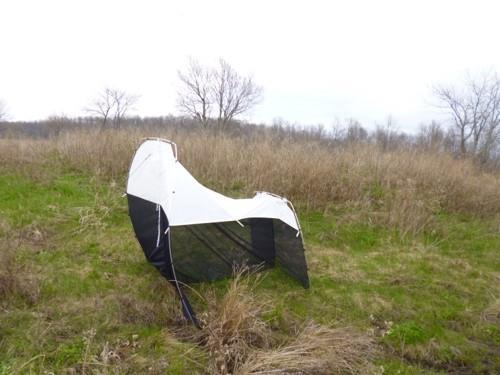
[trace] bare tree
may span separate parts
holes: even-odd
[[[213,99],[217,107],[217,111],[218,115],[217,120],[218,127],[224,127],[237,116],[248,111],[261,101],[262,97],[262,88],[256,85],[250,76],[244,77],[239,74],[224,60],[220,58],[218,68],[214,70],[213,77],[214,80],[212,90]]]
[[[131,110],[138,100],[138,96],[129,94],[123,91],[117,90],[111,90],[111,95],[114,105],[114,111],[113,122],[115,127],[119,128],[123,119],[126,117],[127,112]]]
[[[201,66],[196,60],[191,59],[186,72],[178,72],[178,76],[182,84],[182,88],[178,93],[178,105],[182,112],[194,118],[199,121],[202,126],[208,126],[208,121],[210,116],[211,104],[211,99],[212,72],[206,68]]]
[[[86,108],[86,111],[91,114],[101,118],[101,124],[102,128],[106,128],[111,120],[114,127],[119,128],[123,119],[128,111],[130,111],[138,100],[138,96],[129,94],[124,91],[116,89],[106,88],[103,91],[93,103],[90,107]]]
[[[488,97],[488,102],[484,116],[486,118],[481,136],[477,142],[476,153],[481,163],[486,163],[495,156],[498,157],[500,153],[500,80],[496,74],[490,82],[488,89],[489,92]]]
[[[251,110],[262,99],[262,88],[254,83],[253,78],[249,76],[243,76],[238,73],[224,60],[220,58],[218,66],[214,68],[202,66],[195,60],[191,60],[186,71],[178,73],[182,86],[178,93],[178,105],[181,111],[197,120],[204,126],[210,125],[210,119],[214,119],[219,128],[224,128],[236,117]]]
[[[449,112],[453,126],[457,131],[460,153],[463,157],[468,154],[479,157],[485,161],[492,150],[498,143],[500,124],[500,80],[496,73],[487,73],[477,78],[467,76],[464,84],[460,87],[440,85],[434,87],[434,93],[439,102],[439,106]]]
[[[101,118],[101,125],[104,129],[107,125],[109,117],[114,105],[111,93],[111,89],[106,88],[92,104],[92,105],[84,109],[89,113],[93,115]]]

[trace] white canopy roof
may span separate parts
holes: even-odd
[[[247,218],[266,218],[279,219],[300,232],[300,226],[293,208],[288,200],[269,193],[259,192],[251,199],[235,199],[224,196],[203,186],[185,169],[177,159],[177,152],[176,145],[170,141],[159,139],[146,139],[137,150],[130,168],[127,186],[127,193],[161,205],[168,218],[170,226],[175,226],[221,222],[238,221]]]

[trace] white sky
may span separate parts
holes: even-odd
[[[85,106],[106,86],[115,87],[141,96],[135,113],[144,116],[176,114],[177,69],[182,69],[190,55],[204,63],[211,63],[221,56],[242,73],[250,73],[264,89],[264,102],[249,115],[250,120],[269,123],[276,117],[306,124],[322,123],[328,126],[337,118],[355,117],[368,127],[392,114],[400,129],[412,131],[419,123],[439,116],[432,103],[430,87],[435,82],[457,82],[469,71],[500,70],[500,2],[475,0],[393,1],[215,1],[43,0],[0,0],[0,98],[6,101],[12,120],[40,119],[52,115],[81,115]]]

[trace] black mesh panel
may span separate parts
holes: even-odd
[[[274,224],[274,229],[276,252],[276,260],[277,264],[283,267],[291,276],[299,281],[305,289],[309,287],[309,281],[303,244],[301,235],[297,236],[297,231],[291,227],[279,220],[273,220]]]
[[[296,236],[297,231],[278,220],[255,218],[242,220],[243,227],[236,222],[230,222],[171,227],[171,242],[174,266],[179,279],[185,282],[193,282],[210,281],[231,276],[234,266],[274,265],[275,260],[294,278],[307,288],[309,285],[303,247],[301,238]]]
[[[255,253],[268,264],[272,266],[275,264],[275,243],[274,236],[273,219],[257,218],[254,219],[250,219],[251,229],[252,248]]]
[[[164,277],[170,280],[173,279],[168,251],[166,247],[166,237],[163,235],[168,226],[168,220],[162,209],[157,204],[128,194],[129,214],[133,225],[134,231],[148,261],[156,267]],[[157,246],[158,236],[160,230],[159,246]],[[160,216],[160,229],[158,226],[158,220]]]
[[[186,282],[193,281],[209,281],[231,276],[234,266],[248,265],[252,266],[264,263],[265,259],[259,257],[254,251],[252,246],[251,229],[250,222],[245,220],[243,228],[236,222],[194,225],[175,227],[171,228],[171,235],[173,259],[179,279]]]
[[[177,282],[170,258],[169,247],[169,237],[165,233],[169,225],[168,220],[162,208],[158,205],[152,202],[128,194],[129,213],[136,236],[141,246],[148,261],[157,268],[160,273],[174,286],[182,303],[182,310],[185,317],[199,328],[199,324],[192,308],[182,289]]]

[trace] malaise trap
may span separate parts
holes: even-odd
[[[156,138],[149,138],[144,140],[135,153],[129,171],[126,193],[128,199],[129,213],[135,233],[147,259],[175,288],[180,299],[185,317],[198,326],[195,314],[183,290],[185,284],[214,280],[231,276],[235,266],[280,266],[305,288],[310,287],[300,225],[292,204],[285,198],[266,192],[257,192],[251,199],[235,199],[227,197],[203,186],[182,166],[177,157],[177,146],[172,141]]]

